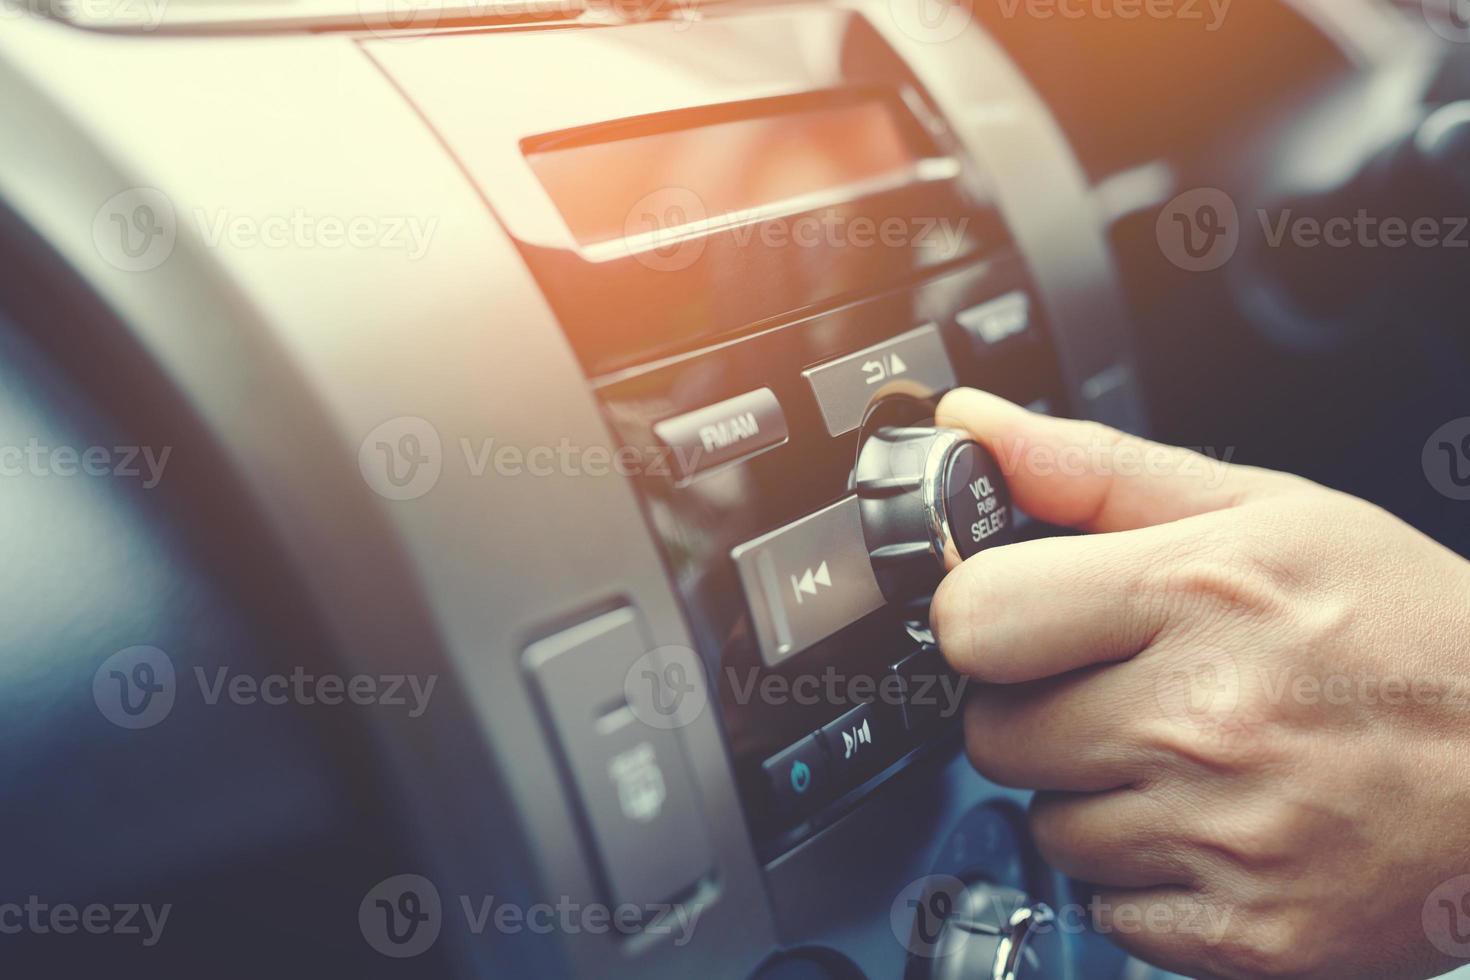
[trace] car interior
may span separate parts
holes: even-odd
[[[1054,910],[1086,908],[1090,887],[1049,867],[1028,835],[1028,792],[987,782],[967,761],[959,726],[962,680],[947,667],[926,617],[945,553],[1066,533],[1014,508],[1001,474],[933,418],[940,395],[971,386],[1054,416],[1090,420],[1220,459],[1285,470],[1370,500],[1468,557],[1464,501],[1423,476],[1442,450],[1430,433],[1464,411],[1470,342],[1463,289],[1470,208],[1470,10],[1448,0],[2,0],[0,30],[0,578],[6,611],[0,689],[0,952],[9,976],[659,978],[1143,980],[1168,976]],[[1333,215],[1437,217],[1433,244],[1385,226],[1333,241]],[[1317,219],[1326,248],[1278,222]],[[1444,442],[1454,488],[1470,456]]]

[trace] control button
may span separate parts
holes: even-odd
[[[680,470],[680,477],[686,479],[696,474],[784,443],[788,437],[788,428],[779,402],[771,389],[763,388],[688,413],[658,422],[654,426],[655,435],[673,451]]]
[[[766,665],[774,666],[882,607],[885,600],[877,585],[864,541],[862,523],[856,497],[849,497],[818,512],[735,548],[732,552],[752,614],[756,635]]]
[[[958,717],[967,679],[953,670],[935,645],[926,644],[916,652],[891,666],[888,671],[900,679],[903,693],[902,718],[906,730],[912,733],[919,733],[940,723]]]
[[[612,904],[655,905],[669,901],[689,889],[712,869],[712,856],[694,780],[677,730],[652,728],[641,721],[625,700],[624,681],[628,668],[649,649],[633,611],[624,607],[528,647],[524,660],[533,675],[569,769],[599,857]]]
[[[821,729],[819,735],[830,757],[834,784],[843,789],[851,787],[897,757],[903,743],[899,724],[893,714],[880,711],[872,702],[857,706]]]
[[[863,531],[877,581],[884,594],[896,603],[926,595],[937,585],[948,564],[969,558],[983,549],[1010,541],[1012,528],[1010,494],[998,463],[985,448],[958,430],[917,427],[882,427],[873,432],[861,447],[854,476]]]
[[[762,763],[769,797],[776,812],[784,817],[811,811],[827,791],[830,777],[827,756],[821,744],[815,736],[808,736]]]
[[[966,442],[950,455],[944,486],[945,513],[961,559],[967,559],[987,548],[1008,542],[1012,527],[1011,500],[1008,486],[994,457],[978,443]]]
[[[966,309],[956,315],[956,320],[969,335],[986,347],[993,347],[1011,338],[1027,333],[1031,324],[1031,301],[1027,293],[1018,290],[982,304]]]
[[[892,381],[903,381],[911,386],[907,393],[923,398],[955,387],[956,378],[936,325],[928,324],[886,342],[802,372],[812,388],[830,435],[837,436],[853,430],[861,424],[874,393]]]

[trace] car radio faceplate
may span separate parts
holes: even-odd
[[[659,447],[673,430],[693,440],[680,448],[696,458],[722,430],[677,425],[685,418],[708,419],[711,405],[738,420],[745,400],[756,395],[767,407],[746,419],[748,453],[734,458],[717,448],[720,464],[688,479],[645,473],[638,481],[651,524],[661,542],[718,699],[752,825],[777,850],[843,810],[874,776],[943,735],[958,706],[955,681],[908,627],[909,613],[886,602],[875,579],[851,482],[865,414],[875,405],[903,401],[912,412],[930,413],[937,396],[958,384],[978,385],[1024,403],[1063,409],[1065,397],[1036,303],[1028,301],[1025,323],[1013,320],[1018,297],[1031,297],[1031,283],[1019,258],[1003,253],[907,288],[889,291],[710,349],[601,379],[598,390],[614,429],[627,447]],[[1010,314],[1009,324],[995,324],[985,310]]]

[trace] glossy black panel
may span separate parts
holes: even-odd
[[[1030,286],[1021,261],[1009,255],[942,274],[916,288],[895,290],[761,332],[749,338],[604,379],[599,388],[611,422],[627,446],[658,447],[653,428],[659,421],[737,395],[758,385],[769,387],[781,402],[790,430],[786,444],[680,485],[671,474],[645,473],[639,480],[648,516],[661,542],[711,677],[717,686],[728,738],[740,772],[752,823],[774,830],[763,795],[762,761],[851,708],[851,700],[828,697],[825,685],[816,700],[761,696],[759,685],[772,674],[786,683],[835,671],[844,683],[862,677],[876,682],[914,646],[899,615],[885,607],[774,668],[765,667],[755,641],[750,612],[730,550],[847,496],[860,433],[830,437],[804,370],[931,323],[937,325],[960,384],[983,387],[1024,403],[1044,398],[1057,408],[1065,407],[1051,348],[1042,324],[996,348],[986,350],[955,322],[955,314],[987,299]],[[910,399],[932,406],[936,394],[898,376],[873,387],[873,404]]]
[[[806,8],[706,20],[671,44],[668,25],[650,25],[591,34],[553,31],[537,36],[447,38],[418,50],[378,51],[378,55],[451,146],[518,246],[590,374],[601,374],[746,333],[795,313],[858,297],[1006,247],[1009,240],[991,185],[908,67],[862,15],[837,9]],[[618,85],[583,78],[589,59]],[[821,141],[792,135],[815,126],[829,130]],[[508,90],[536,92],[534,100],[502,100]],[[494,108],[475,111],[477,92]]]

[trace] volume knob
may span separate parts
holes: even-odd
[[[880,589],[890,601],[903,602],[929,593],[938,584],[947,568],[990,547],[1011,542],[1013,535],[1012,498],[998,463],[985,447],[958,430],[928,427],[883,427],[871,432],[860,451],[854,475],[866,544]]]

